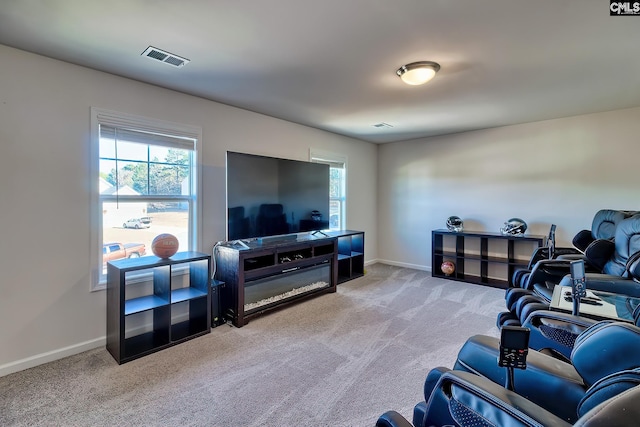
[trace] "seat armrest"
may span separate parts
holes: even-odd
[[[443,374],[438,385],[430,397],[426,419],[426,424],[444,425],[448,422],[447,417],[452,418],[454,422],[460,425],[464,425],[474,420],[483,420],[492,425],[506,426],[510,425],[543,426],[547,427],[556,426],[570,426],[567,422],[523,397],[496,384],[487,379],[465,372],[451,371]]]
[[[560,282],[564,276],[570,273],[571,260],[551,259],[553,260],[543,260],[536,263],[530,274],[526,285],[526,289],[533,289],[534,284],[542,284],[549,282],[556,284]]]
[[[574,248],[566,247],[556,247],[554,251],[554,253],[555,257],[562,256],[574,256],[578,257],[583,256],[583,252],[578,250]]]
[[[561,254],[556,257],[557,259],[562,260],[572,260],[570,261],[585,259],[585,255],[582,253],[569,253],[565,254]]]
[[[529,315],[525,320],[525,325],[538,326],[540,323],[541,319],[548,319],[553,321],[565,323],[569,329],[575,332],[581,332],[585,329],[598,322],[592,319],[573,315],[568,313],[546,310],[539,310],[531,313]]]
[[[603,270],[605,265],[611,258],[615,251],[615,243],[611,240],[599,239],[592,242],[585,250],[585,258],[588,264],[594,267],[599,271]]]
[[[568,313],[545,310],[538,310],[530,313],[522,322],[522,326],[529,328],[530,334],[529,347],[539,351],[546,350],[550,350],[556,354],[559,354],[566,359],[570,359],[575,341],[579,334],[597,322],[588,318],[578,316],[574,316]]]
[[[576,234],[573,239],[572,244],[580,251],[584,252],[589,245],[595,240],[590,230],[582,230]]]
[[[402,415],[395,411],[387,411],[379,417],[376,423],[376,427],[413,427],[413,425],[402,416]]]

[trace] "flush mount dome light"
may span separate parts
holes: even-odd
[[[437,63],[429,61],[420,61],[404,65],[396,71],[397,75],[407,84],[412,85],[421,85],[426,83],[431,80],[440,69],[440,65]]]

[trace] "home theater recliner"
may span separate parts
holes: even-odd
[[[624,218],[616,225],[614,239],[602,239],[594,240],[586,249],[583,257],[587,270],[587,287],[591,289],[637,296],[640,288],[634,280],[619,280],[631,277],[629,267],[635,259],[635,255],[640,252],[640,214],[629,216],[630,211],[619,211]],[[562,286],[570,285],[569,266],[574,257],[567,259],[542,260],[536,264],[525,282],[521,283],[525,287],[513,287],[508,289],[505,294],[505,299],[508,311],[500,314],[497,320],[498,326],[520,324],[532,311],[545,308],[551,300],[554,287],[558,284]],[[607,218],[615,218],[609,210]]]
[[[551,227],[547,246],[538,250],[532,255],[529,270],[514,273],[512,285],[506,292],[506,300],[510,310],[498,316],[497,327],[526,331],[525,362],[518,370],[503,362],[505,351],[499,338],[478,334],[468,339],[459,352],[453,369],[441,367],[433,369],[428,373],[424,386],[424,400],[414,407],[412,424],[396,411],[389,411],[380,416],[376,424],[380,427],[475,426],[628,426],[637,425],[640,414],[640,332],[640,213],[628,211],[601,210],[595,215],[591,231],[581,231],[574,239],[575,248],[555,249],[555,225]],[[598,320],[580,314],[581,300],[590,302],[597,295],[615,307],[618,320]],[[555,293],[568,301],[574,300],[573,313],[549,310],[555,286],[564,286],[562,294]],[[586,273],[578,275],[570,268],[572,264],[586,267]],[[586,290],[597,293],[586,298],[586,292],[580,293],[579,283]],[[580,244],[589,241],[583,250]]]
[[[453,370],[441,367],[430,371],[424,385],[425,401],[416,404],[413,413],[413,427],[442,426],[552,426],[556,425],[627,426],[636,425],[640,410],[637,400],[640,396],[640,328],[626,323],[605,321],[594,325],[582,334],[577,341],[570,364],[533,350],[529,351],[526,369],[515,371],[513,392],[502,386],[506,381],[505,370],[497,364],[500,343],[497,338],[479,335],[470,338],[461,350]],[[376,426],[383,427],[412,425],[397,412],[389,411],[380,417]],[[625,405],[616,406],[622,400]]]
[[[630,297],[640,297],[640,252],[635,252],[627,262],[624,273],[620,276],[614,275],[595,273],[587,273],[586,277],[588,289],[626,295]],[[529,291],[529,292],[518,295],[520,299],[515,299],[511,303],[507,298],[507,306],[512,309],[507,312],[503,312],[498,315],[497,324],[498,328],[505,325],[524,325],[527,319],[535,312],[542,311],[547,312],[549,307],[549,302],[546,298],[536,295]],[[557,285],[571,287],[571,277],[567,274]],[[627,310],[630,316],[636,307],[630,306]],[[507,297],[515,295],[509,293]]]
[[[603,209],[595,213],[590,230],[580,230],[573,239],[574,248],[559,248],[555,246],[555,226],[551,226],[547,247],[539,249],[533,253],[527,269],[515,271],[511,281],[511,288],[516,288],[530,289],[534,283],[549,280],[559,281],[568,271],[568,262],[580,258],[585,258],[585,253],[594,242],[599,242],[595,246],[602,245],[608,247],[610,242],[614,240],[617,227],[619,223],[637,213],[633,211],[626,211]],[[591,256],[596,257],[596,246],[591,251]],[[602,247],[600,251],[606,251]]]
[[[614,238],[617,225],[624,219],[634,215],[636,211],[624,211],[607,209],[603,209],[595,213],[590,230],[583,229],[575,235],[572,241],[574,247],[556,247],[555,242],[555,232],[556,226],[552,224],[547,242],[547,246],[539,248],[533,253],[528,265],[527,269],[520,269],[515,271],[511,281],[511,286],[522,288],[526,288],[531,272],[539,261],[555,259],[572,260],[583,256],[590,244],[597,240],[611,240]],[[546,270],[543,263],[539,267],[541,273]],[[550,273],[554,273],[554,270],[549,270]],[[560,270],[561,273],[567,270]]]
[[[414,410],[413,425],[397,412],[389,411],[380,416],[375,427],[424,427],[441,426],[488,427],[501,426],[552,427],[556,426],[609,427],[634,426],[640,418],[640,405],[636,405],[640,397],[640,387],[636,386],[629,387],[615,396],[605,400],[597,396],[593,397],[590,411],[585,412],[575,423],[568,422],[526,399],[482,377],[460,371],[448,371],[441,374],[432,390],[425,389],[425,401],[418,404]],[[630,371],[619,376],[620,383],[626,381],[629,386],[638,384],[638,371]]]

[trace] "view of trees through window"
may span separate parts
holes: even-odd
[[[183,183],[189,176],[189,151],[168,148],[162,161],[157,155],[147,161],[141,160],[125,160],[113,158],[101,158],[102,165],[100,175],[110,184],[116,187],[128,186],[139,194],[148,195],[181,195]],[[103,171],[110,168],[109,173]],[[152,151],[147,144],[148,151]],[[116,169],[116,160],[119,166]],[[150,158],[152,153],[148,152]]]
[[[192,201],[191,192],[191,180],[193,151],[150,144],[117,140],[113,138],[100,138],[99,157],[100,201],[102,209],[103,274],[108,260],[152,255],[151,244],[156,235],[169,232],[178,238],[181,250],[189,250],[189,226]]]

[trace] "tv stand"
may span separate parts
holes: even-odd
[[[359,231],[327,231],[316,234],[306,233],[294,234],[295,241],[277,239],[267,241],[258,239],[246,241],[247,249],[237,247],[230,242],[217,245],[214,252],[216,268],[215,279],[225,283],[220,295],[220,301],[222,316],[236,327],[241,327],[247,324],[249,320],[269,311],[322,294],[336,292],[337,284],[364,275],[364,233]]]
[[[274,240],[266,242],[259,239],[248,243],[249,249],[240,249],[230,244],[224,244],[217,246],[215,255],[217,268],[215,279],[222,281],[226,284],[221,293],[222,314],[237,327],[242,327],[251,319],[264,313],[307,298],[325,293],[336,292],[338,274],[337,263],[337,239],[328,237],[322,238],[299,235],[293,235],[297,239],[293,241]]]

